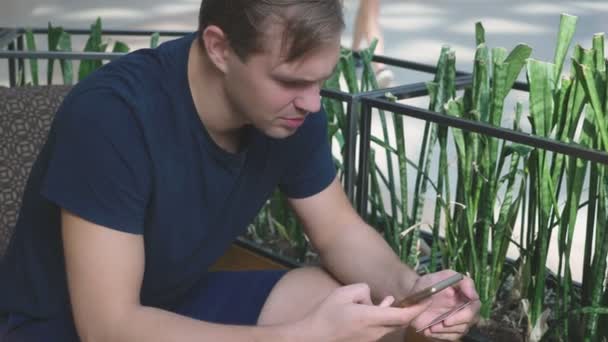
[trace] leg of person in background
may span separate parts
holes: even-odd
[[[359,51],[364,40],[368,45],[375,37],[378,41],[374,54],[378,55],[384,55],[384,38],[378,21],[380,13],[380,0],[360,0],[355,20],[353,36],[352,49],[355,51]],[[385,65],[380,63],[374,63],[374,68],[379,87],[382,88],[390,86],[394,78],[392,71],[386,69]]]

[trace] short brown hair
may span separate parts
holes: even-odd
[[[282,48],[290,47],[285,52],[285,61],[292,61],[300,56],[339,35],[344,27],[342,0],[202,0],[199,15],[199,21],[198,36],[202,40],[202,31],[209,25],[216,25],[224,31],[233,49],[242,60],[246,60],[250,54],[263,51],[264,45],[264,34],[270,24],[279,22],[284,28],[282,42]]]

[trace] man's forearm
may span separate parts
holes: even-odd
[[[147,341],[151,342],[160,341],[194,341],[198,342],[205,341],[293,341],[295,335],[300,333],[285,325],[265,326],[243,326],[218,324],[201,321],[156,308],[141,306],[126,314],[120,320],[115,319],[113,324],[105,325],[101,324],[89,334],[80,331],[82,341]]]
[[[398,257],[380,235],[371,227],[363,223],[360,225],[347,227],[341,235],[329,244],[320,252],[323,265],[340,281],[345,284],[360,282],[367,283],[371,287],[374,299],[381,299],[389,295],[400,297],[405,295],[412,287],[418,276],[412,269],[400,261]]]

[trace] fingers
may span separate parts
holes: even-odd
[[[476,324],[480,318],[478,314],[480,307],[480,303],[479,299],[471,302],[468,306],[457,312],[452,315],[444,320],[443,324],[447,327],[451,327],[463,324],[472,325]]]
[[[470,277],[466,276],[465,276],[463,280],[461,280],[457,286],[461,293],[469,299],[472,300],[479,300],[479,296],[476,290],[475,285],[473,281]]]
[[[427,330],[429,330],[434,334],[463,334],[467,333],[469,329],[469,325],[467,324],[461,324],[453,326],[447,326],[443,324],[438,324],[428,328]]]
[[[462,324],[448,327],[441,323],[424,330],[423,334],[428,337],[438,340],[445,341],[453,341],[458,340],[468,333],[470,326],[467,324]]]
[[[431,329],[426,329],[424,332],[424,336],[425,336],[434,340],[443,341],[455,341],[460,339],[464,333],[463,334],[451,333],[434,333],[429,330]]]
[[[373,322],[374,325],[393,326],[407,326],[417,317],[429,307],[431,301],[427,299],[415,305],[405,308],[399,308],[380,306],[370,307],[366,308],[365,316],[367,321]]]
[[[439,324],[432,326],[428,328],[423,331],[423,335],[437,341],[454,341],[459,340],[463,336],[468,333],[469,329],[470,328],[468,324],[462,324],[455,326],[447,327],[440,323]]]
[[[389,307],[394,303],[395,299],[395,298],[391,296],[386,296],[378,306],[381,307]]]

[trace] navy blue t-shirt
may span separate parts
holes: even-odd
[[[22,313],[36,317],[48,317],[69,308],[69,304],[60,231],[60,208],[64,208],[88,221],[124,232],[143,235],[145,246],[145,270],[141,293],[141,304],[162,307],[176,300],[204,275],[207,269],[226,249],[238,234],[242,233],[277,186],[289,197],[302,198],[316,194],[328,186],[336,175],[327,139],[326,115],[322,112],[309,115],[305,122],[294,135],[284,139],[270,139],[254,128],[248,128],[243,148],[236,154],[226,152],[213,142],[196,112],[187,81],[188,52],[195,34],[163,44],[157,49],[139,50],[108,64],[77,85],[65,99],[57,113],[48,138],[31,172],[14,236],[6,255],[0,264],[0,313]]]

